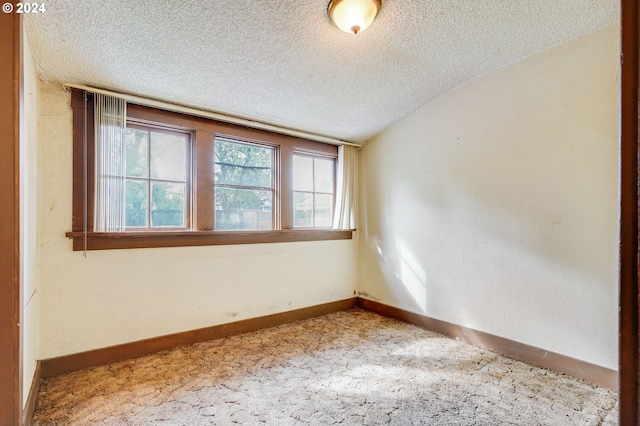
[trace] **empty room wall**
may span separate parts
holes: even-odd
[[[266,315],[353,297],[357,272],[355,240],[223,246],[90,251],[85,258],[81,252],[72,252],[72,242],[64,236],[71,228],[72,184],[72,137],[70,97],[61,87],[41,83],[41,112],[39,156],[40,174],[39,200],[41,291],[41,341],[40,354],[43,359],[184,331]]]
[[[430,317],[472,328],[617,370],[618,170],[619,80],[619,27],[611,26],[479,77],[447,93],[369,141],[363,149],[363,218],[361,225],[359,295]]]
[[[28,40],[24,29],[21,40],[23,52],[22,72],[23,84],[23,102],[21,107],[20,140],[20,268],[22,287],[21,301],[23,313],[22,336],[23,344],[22,348],[23,404],[27,403],[27,397],[32,384],[36,368],[36,363],[39,358],[38,348],[39,300],[39,283],[37,233],[37,207],[38,203],[37,192],[38,168],[38,132],[39,102],[38,87],[39,83]]]

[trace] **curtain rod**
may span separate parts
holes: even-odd
[[[63,83],[64,89],[73,88],[87,91],[93,93],[106,95],[126,100],[129,103],[157,108],[190,115],[212,119],[228,123],[240,125],[257,129],[275,132],[292,136],[335,145],[345,145],[361,147],[361,145],[354,143],[321,135],[269,124],[257,121],[236,117],[171,103],[132,95],[119,93],[97,88],[71,83]]]

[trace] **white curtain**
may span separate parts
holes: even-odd
[[[338,156],[336,193],[335,211],[333,221],[333,229],[356,229],[356,206],[358,198],[358,152],[356,147],[343,145],[339,147]]]
[[[126,100],[99,94],[94,94],[95,151],[96,155],[95,168],[95,232],[119,232],[125,230],[125,174]]]

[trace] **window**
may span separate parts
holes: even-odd
[[[239,142],[224,138],[215,138],[215,230],[247,230],[274,229],[274,213],[273,209],[275,189],[274,184],[274,147]]]
[[[190,134],[138,126],[128,125],[126,133],[125,177],[125,225],[127,229],[188,228],[188,157],[190,142]]]
[[[97,216],[95,197],[96,175],[93,109],[92,94],[74,89],[72,95],[74,134],[73,207],[72,230],[66,235],[73,239],[74,250],[185,246],[346,239],[352,238],[351,230],[331,230],[335,193],[336,146],[133,104],[126,105],[126,126],[124,150],[124,227],[117,232],[95,232],[94,220]]]
[[[334,183],[335,169],[335,160],[326,158],[307,155],[293,154],[293,165],[294,227],[331,227],[334,203],[334,197],[335,187]]]

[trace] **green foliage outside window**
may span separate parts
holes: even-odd
[[[273,195],[273,161],[274,149],[269,147],[237,142],[223,139],[216,139],[215,146],[215,190],[216,230],[247,229],[272,229],[273,225],[272,215]]]

